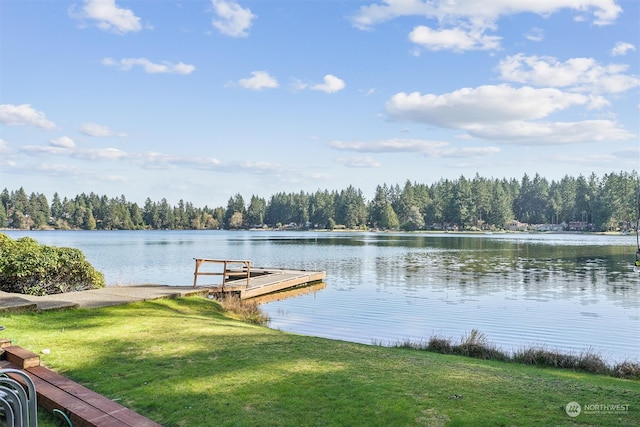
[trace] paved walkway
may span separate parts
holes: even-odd
[[[0,291],[0,312],[7,311],[36,310],[52,310],[70,308],[92,308],[125,304],[135,302],[162,299],[180,298],[185,296],[207,294],[209,287],[204,287],[153,285],[138,285],[136,286],[115,286],[98,289],[43,296],[33,296]]]

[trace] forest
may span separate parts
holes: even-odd
[[[158,202],[147,198],[143,206],[127,200],[125,196],[112,197],[81,193],[70,199],[54,193],[50,203],[45,195],[26,191],[22,188],[10,191],[6,187],[0,194],[0,228],[19,229],[74,229],[95,230],[180,229],[239,229],[264,228],[390,230],[448,230],[463,231],[486,230],[527,230],[630,231],[636,227],[640,208],[640,180],[637,171],[628,172],[620,171],[598,177],[593,173],[589,176],[565,176],[558,181],[549,180],[537,174],[532,178],[526,174],[520,179],[488,179],[476,175],[470,179],[463,176],[454,180],[443,179],[430,184],[407,181],[402,185],[377,185],[372,200],[366,200],[361,190],[352,186],[342,190],[274,194],[267,199],[253,195],[247,201],[239,193],[229,199],[226,207],[197,207],[183,199],[173,206],[164,198]]]

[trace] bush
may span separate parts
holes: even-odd
[[[627,360],[618,364],[613,368],[614,376],[620,378],[636,380],[640,380],[640,362],[635,362]]]
[[[489,342],[485,334],[476,329],[472,329],[468,334],[463,335],[459,343],[454,344],[451,339],[437,336],[433,336],[428,342],[426,346],[422,343],[417,343],[407,340],[397,343],[394,347],[424,350],[439,353],[464,356],[488,360],[494,360],[557,368],[613,376],[619,378],[636,380],[640,379],[640,361],[627,360],[612,366],[608,365],[600,354],[589,349],[578,354],[566,353],[541,347],[528,347],[520,349],[511,355],[500,350],[493,344]]]
[[[446,338],[440,337],[433,337],[428,341],[427,351],[435,352],[445,354],[452,354],[452,345],[451,340]]]
[[[29,236],[14,240],[3,234],[0,234],[0,290],[7,292],[19,293],[33,295],[46,295],[106,287],[103,274],[94,269],[79,249],[41,245]]]
[[[469,334],[464,334],[459,344],[451,347],[452,353],[464,356],[488,360],[497,360],[508,361],[510,356],[501,351],[494,345],[488,342],[488,340],[485,334],[476,329],[472,329]]]

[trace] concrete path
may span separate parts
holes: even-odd
[[[44,296],[34,296],[4,292],[0,291],[0,312],[32,310],[36,311],[72,308],[92,308],[124,304],[148,300],[179,298],[192,295],[207,295],[209,287],[174,286],[158,285],[137,285],[135,286],[115,286],[92,290],[74,292]]]

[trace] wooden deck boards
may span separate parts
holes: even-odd
[[[38,355],[22,348],[17,346],[4,346],[3,360],[0,360],[0,368],[20,369],[26,373],[35,384],[37,397],[39,406],[52,413],[54,409],[60,410],[68,416],[72,422],[74,427],[161,427],[161,425],[123,406],[118,403],[40,365]],[[25,381],[19,376],[10,375],[19,382]],[[37,357],[38,363],[33,363]]]
[[[320,282],[326,277],[326,272],[322,271],[290,270],[286,269],[264,268],[251,268],[252,275],[249,282],[249,286],[246,286],[246,279],[227,280],[224,288],[217,286],[212,288],[212,292],[217,293],[232,293],[239,294],[241,299],[247,299],[285,290]]]

